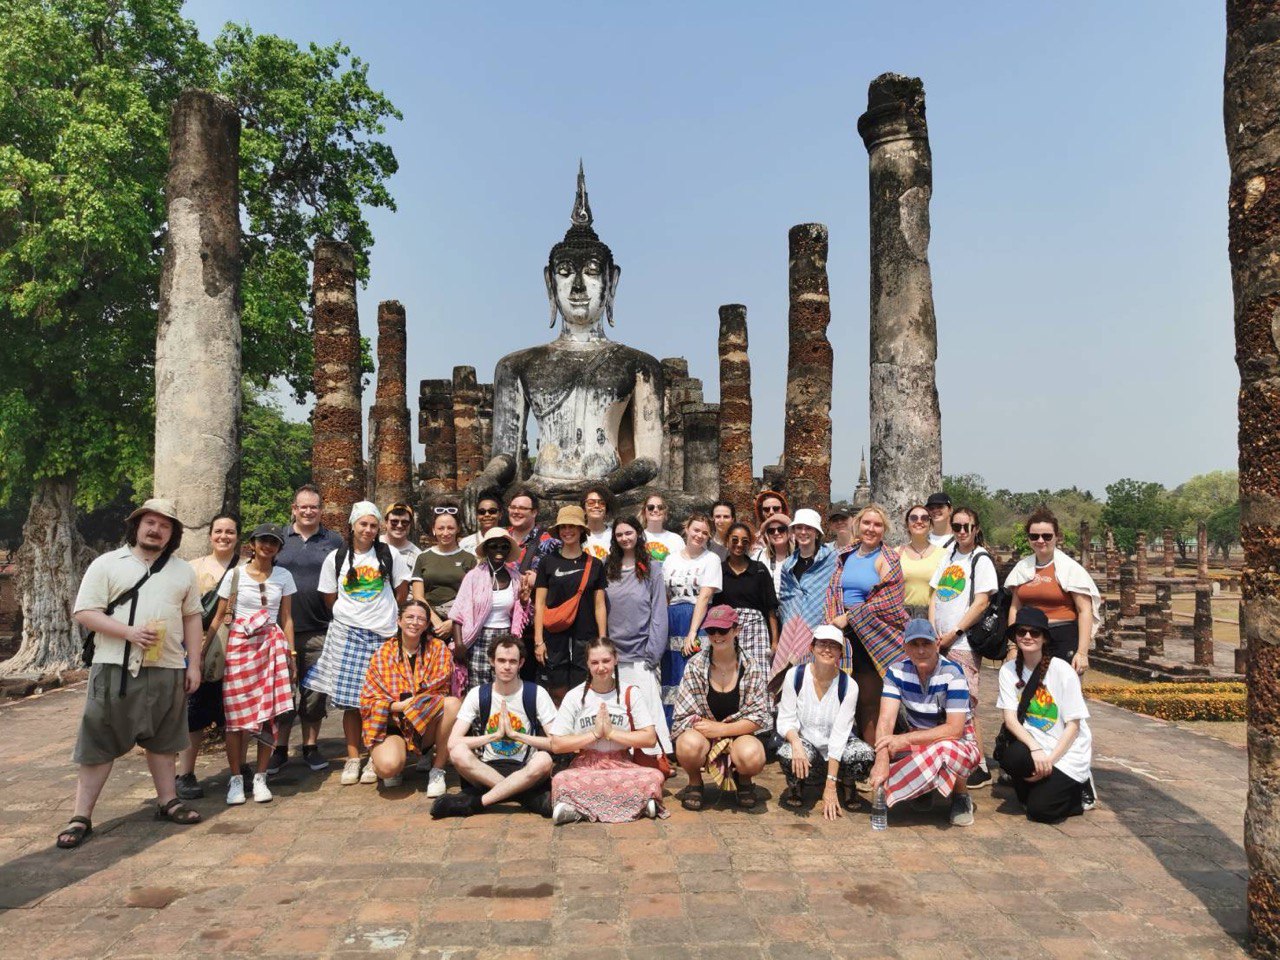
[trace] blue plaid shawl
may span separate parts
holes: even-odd
[[[793,570],[799,555],[798,550],[783,562],[780,578],[779,601],[780,636],[771,671],[775,676],[795,664],[809,660],[813,628],[826,622],[825,600],[828,584],[836,566],[836,552],[829,544],[819,545],[812,567],[798,580]]]
[[[327,694],[334,706],[345,709],[359,709],[362,690],[370,661],[375,653],[387,639],[375,631],[344,625],[335,620],[329,625],[320,657],[304,678],[302,685],[306,688]]]

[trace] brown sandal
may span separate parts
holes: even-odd
[[[753,784],[750,782],[742,782],[738,784],[735,798],[738,807],[744,809],[750,809],[755,807],[757,800]]]
[[[156,808],[155,819],[168,821],[180,825],[192,825],[201,822],[202,818],[198,811],[186,807],[179,798],[175,797],[163,805]]]
[[[701,785],[689,785],[686,789],[681,802],[683,809],[691,811],[699,811],[703,809],[704,803],[704,787]]]
[[[798,810],[803,806],[803,798],[800,786],[787,787],[779,798],[780,805],[787,809]]]

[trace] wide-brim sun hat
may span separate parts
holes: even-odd
[[[823,532],[822,521],[820,516],[817,511],[809,508],[801,508],[796,511],[794,518],[790,522],[789,526],[793,527],[801,525],[807,526],[813,528],[821,535]],[[776,516],[769,518],[771,520],[776,519]]]
[[[486,531],[476,544],[476,552],[478,556],[487,557],[488,549],[487,544],[495,540],[506,540],[509,545],[510,551],[514,551],[518,545],[515,539],[506,528],[495,526]]]
[[[167,498],[150,498],[128,515],[127,521],[132,521],[147,512],[155,513],[174,521],[180,522],[176,511],[176,507],[173,501]]]
[[[788,530],[792,524],[791,518],[785,512],[771,515],[765,519],[761,525],[761,530],[766,531],[771,526],[777,523],[782,523]]]
[[[552,529],[558,531],[561,526],[566,525],[576,526],[589,533],[584,512],[581,507],[573,505],[566,505],[559,509],[555,521],[552,525]]]
[[[1013,623],[1006,629],[1006,637],[1012,636],[1018,626],[1027,627],[1039,630],[1047,638],[1049,634],[1049,622],[1047,616],[1042,610],[1029,606],[1020,606]]]

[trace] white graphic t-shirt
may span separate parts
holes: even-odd
[[[671,531],[664,530],[656,533],[645,530],[646,544],[650,558],[664,564],[671,554],[678,552],[684,548],[684,541],[681,536]]]
[[[332,609],[333,619],[344,625],[369,630],[388,638],[395,635],[398,617],[394,589],[409,579],[410,571],[403,556],[395,550],[391,550],[391,584],[385,583],[374,548],[366,552],[347,556],[341,571],[334,571],[338,550],[331,552],[322,565],[318,588],[321,594],[338,594]],[[354,583],[348,583],[347,571],[353,567],[355,571]]]
[[[626,691],[630,690],[629,701],[635,730],[655,725],[643,698],[637,688],[624,685],[621,699],[616,689],[602,696],[598,694],[585,683],[570,690],[565,696],[550,732],[555,735],[564,736],[589,732],[593,728],[600,704],[605,703],[612,725],[622,731],[631,731],[632,725],[628,718],[626,706],[628,696]],[[585,749],[607,752],[615,752],[630,749],[614,741],[597,740]]]
[[[694,559],[689,559],[682,549],[672,553],[663,563],[663,573],[667,588],[669,604],[696,602],[700,588],[709,587],[718,592],[723,586],[722,560],[708,549]]]
[[[236,618],[250,616],[265,607],[269,612],[271,621],[278,623],[281,598],[296,593],[295,581],[289,571],[275,564],[267,581],[260,584],[242,567],[239,572],[239,583],[235,610],[232,615]],[[234,572],[223,579],[218,590],[218,597],[229,600]]]
[[[973,569],[974,560],[979,557],[974,588],[974,600],[981,593],[994,594],[999,586],[994,562],[984,548],[977,547],[967,555],[954,550],[944,551],[929,585],[935,589],[935,626],[940,635],[955,629],[970,606],[970,577],[974,576]],[[971,649],[966,638],[961,636],[948,650],[968,653]]]
[[[1079,730],[1071,745],[1053,766],[1082,784],[1089,779],[1091,764],[1091,734],[1087,721],[1089,713],[1082,694],[1079,679],[1074,669],[1064,660],[1054,658],[1049,665],[1040,688],[1030,701],[1023,725],[1039,745],[1052,752],[1063,735],[1066,721],[1079,720]],[[1018,688],[1015,661],[1009,661],[1002,666],[999,673],[998,709],[1016,711],[1025,688]],[[1032,671],[1024,669],[1022,679],[1025,684],[1029,679]]]
[[[525,715],[523,702],[524,686],[522,682],[515,692],[504,698],[495,691],[492,695],[490,714],[483,727],[484,734],[491,734],[497,731],[504,700],[510,729],[519,733],[529,733],[532,728],[530,718]],[[515,740],[499,739],[485,745],[479,754],[481,761],[514,760],[525,762],[532,751],[530,747]],[[549,735],[557,719],[557,712],[549,693],[539,685],[535,701],[539,722],[545,735]],[[464,721],[469,727],[475,720],[480,710],[479,687],[475,687],[467,693],[459,710],[458,719]]]
[[[611,528],[606,527],[601,533],[593,533],[589,532],[583,545],[585,551],[602,562],[607,560],[612,542],[612,532]]]

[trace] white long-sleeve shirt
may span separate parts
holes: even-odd
[[[839,700],[839,676],[832,679],[823,697],[819,699],[814,685],[813,664],[808,664],[805,669],[800,691],[797,695],[795,687],[795,675],[799,667],[793,667],[787,672],[782,688],[776,726],[777,733],[784,738],[792,731],[798,732],[801,738],[822,750],[824,759],[841,758],[853,730],[858,696],[858,686],[852,677],[848,677],[844,701]]]

